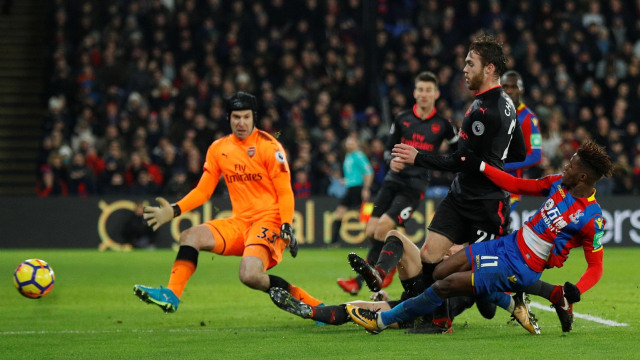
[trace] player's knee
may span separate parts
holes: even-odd
[[[452,290],[451,286],[451,282],[445,279],[438,279],[432,286],[432,288],[437,295],[442,298],[446,298],[450,297],[451,291]],[[434,271],[434,275],[435,277],[435,273]]]
[[[400,232],[394,229],[395,230],[391,230],[386,233],[385,239],[387,239],[391,237],[395,237],[401,239],[404,237]]]
[[[443,264],[441,263],[437,266],[436,266],[433,272],[433,276],[434,280],[441,280],[445,278],[448,274],[444,271],[445,267],[441,266]]]
[[[370,220],[367,224],[365,228],[365,237],[369,237],[370,238],[374,236],[375,232],[375,228],[376,228],[375,224]]]
[[[239,279],[242,283],[251,288],[255,289],[259,287],[260,281],[260,277],[259,275],[249,271],[243,271],[243,268],[239,273]]]
[[[186,230],[182,231],[180,235],[179,242],[181,246],[186,245],[191,246],[197,249],[199,249],[198,242],[198,237],[197,232],[193,227]]]
[[[384,241],[387,235],[395,226],[395,223],[391,224],[380,222],[375,230],[374,237],[375,239],[380,241]]]
[[[441,260],[442,256],[438,256],[433,254],[434,253],[428,250],[430,249],[426,246],[423,246],[420,252],[421,261],[423,262],[430,263],[435,263]]]

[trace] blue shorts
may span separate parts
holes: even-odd
[[[520,291],[538,281],[541,274],[530,269],[526,264],[517,245],[516,238],[516,231],[506,236],[490,241],[475,243],[465,248],[467,259],[472,269],[472,283],[474,287],[474,292],[476,296],[481,296],[496,292],[516,291]]]

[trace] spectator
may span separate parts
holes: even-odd
[[[631,170],[632,175],[633,191],[633,195],[640,195],[640,154],[636,154],[633,159],[633,166]]]
[[[133,195],[138,195],[142,196],[149,195],[154,195],[159,193],[159,188],[157,184],[152,181],[149,171],[145,168],[141,168],[136,174],[136,177],[132,185],[131,185],[129,193]]]
[[[295,198],[306,198],[310,197],[311,193],[311,189],[312,187],[308,174],[305,170],[301,169],[295,169],[295,175],[293,185],[293,190]]]
[[[127,186],[132,187],[136,181],[145,188],[147,187],[147,180],[149,180],[155,184],[152,184],[158,186],[163,183],[162,173],[157,165],[150,164],[146,158],[139,152],[133,152],[130,157],[130,161],[125,170],[125,177]],[[145,171],[145,175],[141,178],[138,173]]]
[[[162,191],[164,194],[172,196],[176,198],[182,198],[193,188],[192,184],[188,182],[187,174],[185,168],[176,168],[171,174],[167,183]]]
[[[155,250],[155,233],[152,228],[147,225],[146,220],[143,219],[143,205],[141,202],[137,202],[134,210],[126,221],[122,230],[122,235],[125,243],[136,248],[141,248],[151,250]]]
[[[69,171],[68,189],[70,194],[85,197],[95,193],[95,185],[94,172],[86,164],[84,155],[78,152],[73,154]]]
[[[60,178],[56,177],[49,165],[42,165],[40,169],[40,178],[36,185],[36,193],[39,197],[60,196],[67,196],[67,187],[64,181]]]
[[[591,131],[601,117],[609,118],[612,130],[624,134],[627,124],[640,113],[640,106],[635,99],[640,79],[640,28],[630,15],[638,6],[612,0],[604,12],[602,0],[579,1],[569,0],[562,3],[522,1],[511,3],[489,0],[462,2],[415,1],[385,2],[379,7],[380,16],[371,34],[377,53],[354,51],[368,48],[359,11],[361,3],[333,1],[322,7],[317,1],[303,1],[298,7],[283,1],[268,3],[173,1],[156,0],[145,2],[127,2],[126,7],[108,3],[103,9],[84,2],[76,11],[63,2],[54,2],[49,13],[48,77],[46,89],[49,110],[43,122],[43,146],[40,164],[53,151],[63,156],[63,165],[71,162],[72,154],[95,143],[98,156],[105,159],[110,141],[119,139],[124,163],[144,143],[149,151],[165,136],[178,149],[187,137],[203,153],[202,138],[218,137],[229,131],[221,103],[233,90],[254,88],[265,120],[257,122],[272,134],[286,134],[287,148],[296,149],[299,128],[309,133],[312,160],[322,158],[326,152],[325,140],[335,149],[339,140],[356,131],[364,143],[383,134],[391,116],[407,106],[415,72],[427,69],[439,75],[441,93],[437,108],[455,123],[461,119],[472,97],[459,71],[464,65],[468,37],[479,31],[491,32],[505,41],[508,68],[521,71],[531,85],[527,102],[540,116],[543,131],[559,107],[562,113],[561,131],[574,131],[581,126]],[[626,154],[634,155],[633,142],[623,140]],[[146,130],[144,140],[137,137],[140,126]],[[282,11],[293,11],[297,18],[286,17]],[[157,165],[161,157],[153,155],[150,164]],[[315,172],[309,174],[316,189]]]

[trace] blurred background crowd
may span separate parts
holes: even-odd
[[[52,0],[49,5],[47,90],[48,106],[39,165],[41,180],[55,183],[53,191],[39,192],[40,196],[110,194],[183,196],[198,182],[206,150],[213,140],[230,133],[224,106],[224,97],[240,89],[257,95],[260,108],[256,126],[277,136],[288,151],[296,197],[335,194],[340,185],[344,138],[357,135],[376,172],[375,183],[379,185],[387,169],[382,157],[391,119],[397,112],[413,106],[414,76],[427,69],[437,74],[441,93],[436,109],[459,125],[474,95],[466,88],[462,71],[470,40],[481,31],[492,34],[504,43],[509,68],[520,72],[524,78],[525,104],[539,116],[544,160],[525,174],[530,178],[558,172],[582,141],[590,137],[607,148],[616,166],[614,177],[599,184],[598,195],[640,194],[640,135],[637,130],[640,107],[640,1],[611,0],[516,0],[380,0],[374,1],[352,0]],[[431,186],[448,186],[452,176],[435,172]]]

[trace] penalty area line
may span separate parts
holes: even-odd
[[[594,316],[586,314],[582,314],[575,312],[573,312],[574,317],[591,321],[610,326],[614,326],[619,327],[630,326],[626,323],[621,323],[611,320],[609,320]],[[528,304],[532,307],[543,310],[551,312],[555,312],[555,310],[549,306],[545,305],[532,301]]]

